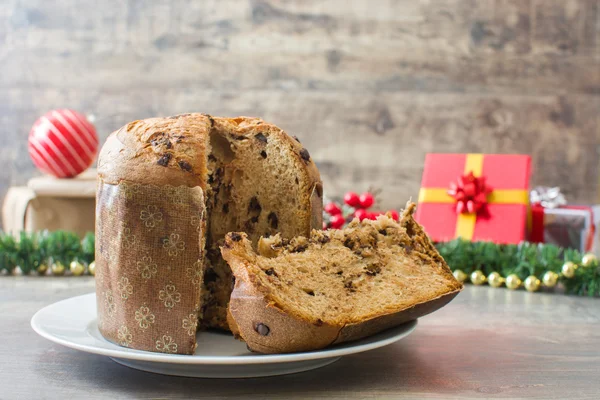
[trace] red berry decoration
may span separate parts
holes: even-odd
[[[368,192],[367,192],[360,194],[359,201],[360,207],[364,208],[368,208],[372,206],[374,202],[374,198],[372,194]]]
[[[356,193],[352,192],[347,192],[344,197],[344,202],[348,205],[355,208],[360,206],[360,202],[359,197]]]
[[[368,213],[368,219],[372,220],[376,220],[378,216],[382,215],[384,213],[380,212],[370,212],[372,213]]]
[[[361,221],[362,221],[367,218],[368,218],[369,213],[366,210],[362,209],[358,209],[354,212],[354,216],[360,220]]]
[[[73,110],[65,109],[51,111],[40,117],[34,124],[29,134],[28,143],[28,150],[31,158],[36,167],[42,171],[60,178],[68,178],[76,176],[88,168],[93,162],[96,156],[98,148],[98,137],[94,126],[87,120],[85,116]]]
[[[336,215],[343,213],[342,212],[338,205],[333,202],[329,202],[331,203],[326,204],[324,208],[325,211],[329,214],[333,216]]]
[[[330,220],[330,224],[332,228],[337,229],[341,228],[344,224],[345,220],[343,216],[344,215],[338,214],[333,216],[332,216]]]
[[[388,212],[393,220],[398,221],[399,219],[399,213],[395,210],[389,210]]]

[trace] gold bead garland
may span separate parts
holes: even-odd
[[[95,261],[94,261],[90,263],[88,267],[88,272],[91,274],[89,275],[95,276]]]
[[[555,286],[556,286],[559,276],[558,274],[552,271],[547,271],[543,276],[542,281],[544,285],[545,286],[551,288]]]
[[[51,271],[53,275],[57,276],[61,276],[65,274],[66,269],[64,265],[64,264],[59,261],[55,261],[51,266]]]
[[[540,288],[541,282],[536,276],[532,275],[528,277],[527,277],[524,283],[524,286],[526,290],[530,292],[534,292],[538,290]]]
[[[504,278],[497,272],[493,272],[488,275],[487,281],[488,280],[489,285],[495,288],[502,286],[505,282],[505,278]]]
[[[473,272],[470,277],[471,282],[475,285],[481,285],[486,282],[486,278],[482,271],[478,270],[477,270]]]
[[[48,269],[48,265],[44,263],[41,263],[37,268],[37,273],[40,275],[44,275],[47,273]]]
[[[454,277],[460,282],[463,283],[466,281],[467,277],[467,276],[462,270],[458,269],[456,269],[453,273]]]
[[[510,274],[506,279],[506,285],[508,289],[514,290],[518,289],[521,286],[522,282],[520,278],[515,274]]]
[[[492,287],[496,288],[505,284],[508,289],[515,290],[523,286],[528,292],[536,292],[543,286],[548,288],[552,288],[556,286],[560,277],[573,278],[579,266],[585,268],[589,268],[593,266],[598,266],[599,262],[597,257],[591,253],[587,253],[582,257],[580,265],[568,260],[562,265],[560,274],[552,271],[546,271],[543,275],[541,280],[534,275],[530,275],[523,282],[517,274],[510,274],[505,278],[498,272],[494,271],[487,276],[480,270],[473,271],[470,276],[460,269],[453,270],[453,274],[456,279],[462,283],[469,279],[472,284],[477,285],[481,285],[487,282]]]
[[[71,276],[82,276],[88,274],[94,276],[95,274],[95,262],[93,261],[88,265],[86,271],[86,265],[80,262],[81,261],[74,260],[66,267],[62,262],[58,261],[53,262],[50,267],[45,263],[40,264],[35,271],[41,276],[46,275],[49,269],[51,274],[55,276],[65,276],[69,271]]]
[[[85,271],[85,267],[83,264],[78,261],[72,261],[70,264],[70,268],[69,268],[72,275],[77,276],[78,276],[82,275]]]
[[[569,261],[564,264],[563,265],[561,269],[563,275],[568,278],[572,278],[575,274],[576,268],[577,270],[577,266],[574,262]]]
[[[581,265],[585,268],[596,265],[598,264],[598,260],[595,254],[591,253],[586,253],[582,258],[582,260]]]

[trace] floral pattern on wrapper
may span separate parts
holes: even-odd
[[[110,341],[125,347],[148,351],[181,354],[192,354],[195,348],[195,334],[198,324],[197,318],[204,271],[200,246],[203,241],[205,222],[203,193],[201,188],[143,185],[124,181],[118,184],[109,184],[100,180],[97,193],[96,280],[99,326],[101,334]]]

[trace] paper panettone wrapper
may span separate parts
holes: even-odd
[[[122,346],[147,351],[183,354],[193,354],[196,344],[195,335],[197,330],[204,270],[202,255],[206,216],[202,189],[198,187],[141,185],[125,182],[114,185],[98,180],[96,215],[96,287],[99,330],[105,338]]]

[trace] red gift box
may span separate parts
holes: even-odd
[[[433,241],[446,241],[459,237],[475,241],[492,241],[498,243],[518,243],[526,239],[527,228],[530,168],[530,156],[522,155],[467,154],[427,154],[424,169],[416,216],[417,221],[422,224]]]

